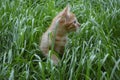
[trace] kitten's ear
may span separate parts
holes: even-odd
[[[59,21],[59,22],[63,24],[64,22],[65,24],[67,19],[68,20],[70,16],[70,5],[67,5],[63,10],[61,13],[61,17],[62,16]]]
[[[64,8],[63,13],[63,15],[67,16],[65,15],[69,16],[70,14],[70,5],[69,4]]]

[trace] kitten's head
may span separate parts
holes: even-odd
[[[63,9],[64,10],[57,15],[57,19],[59,19],[59,23],[60,27],[64,27],[65,28],[67,32],[76,31],[80,26],[79,22],[77,20],[76,16],[71,12],[70,11],[70,6],[68,5]]]

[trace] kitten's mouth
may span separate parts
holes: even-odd
[[[78,22],[77,26],[80,27],[80,24]]]
[[[77,28],[73,27],[75,28],[71,28],[67,31],[70,32],[76,32],[77,30]]]

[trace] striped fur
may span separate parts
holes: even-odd
[[[60,12],[53,20],[50,26],[46,32],[42,35],[41,43],[40,44],[40,48],[43,53],[47,58],[49,50],[52,46],[53,41],[54,40],[50,38],[55,38],[54,49],[55,51],[61,54],[65,53],[64,52],[64,48],[67,41],[67,33],[71,32],[72,31],[76,31],[79,27],[80,25],[76,18],[74,14],[70,12],[70,8],[71,7],[67,6],[63,9],[64,10]],[[52,54],[51,57],[52,61],[53,59],[54,64],[56,64],[60,61],[59,60],[55,54]],[[50,37],[47,35],[52,34],[52,37]],[[54,33],[55,31],[56,29],[56,34]],[[57,26],[57,30],[56,28]]]

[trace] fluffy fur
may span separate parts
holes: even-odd
[[[80,25],[78,21],[77,20],[77,19],[74,14],[70,12],[70,8],[69,5],[67,6],[62,10],[64,11],[62,11],[53,19],[51,24],[49,28],[47,30],[42,36],[41,42],[40,44],[40,48],[43,54],[47,57],[48,57],[49,48],[50,49],[51,49],[53,42],[54,38],[55,40],[54,47],[54,51],[55,51],[60,54],[63,54],[64,52],[64,48],[67,41],[67,33],[74,31],[76,31],[79,27]],[[59,61],[58,57],[54,54],[52,54],[51,57],[52,61],[53,59],[54,64],[57,64]],[[52,37],[48,36],[49,34],[53,36]]]

